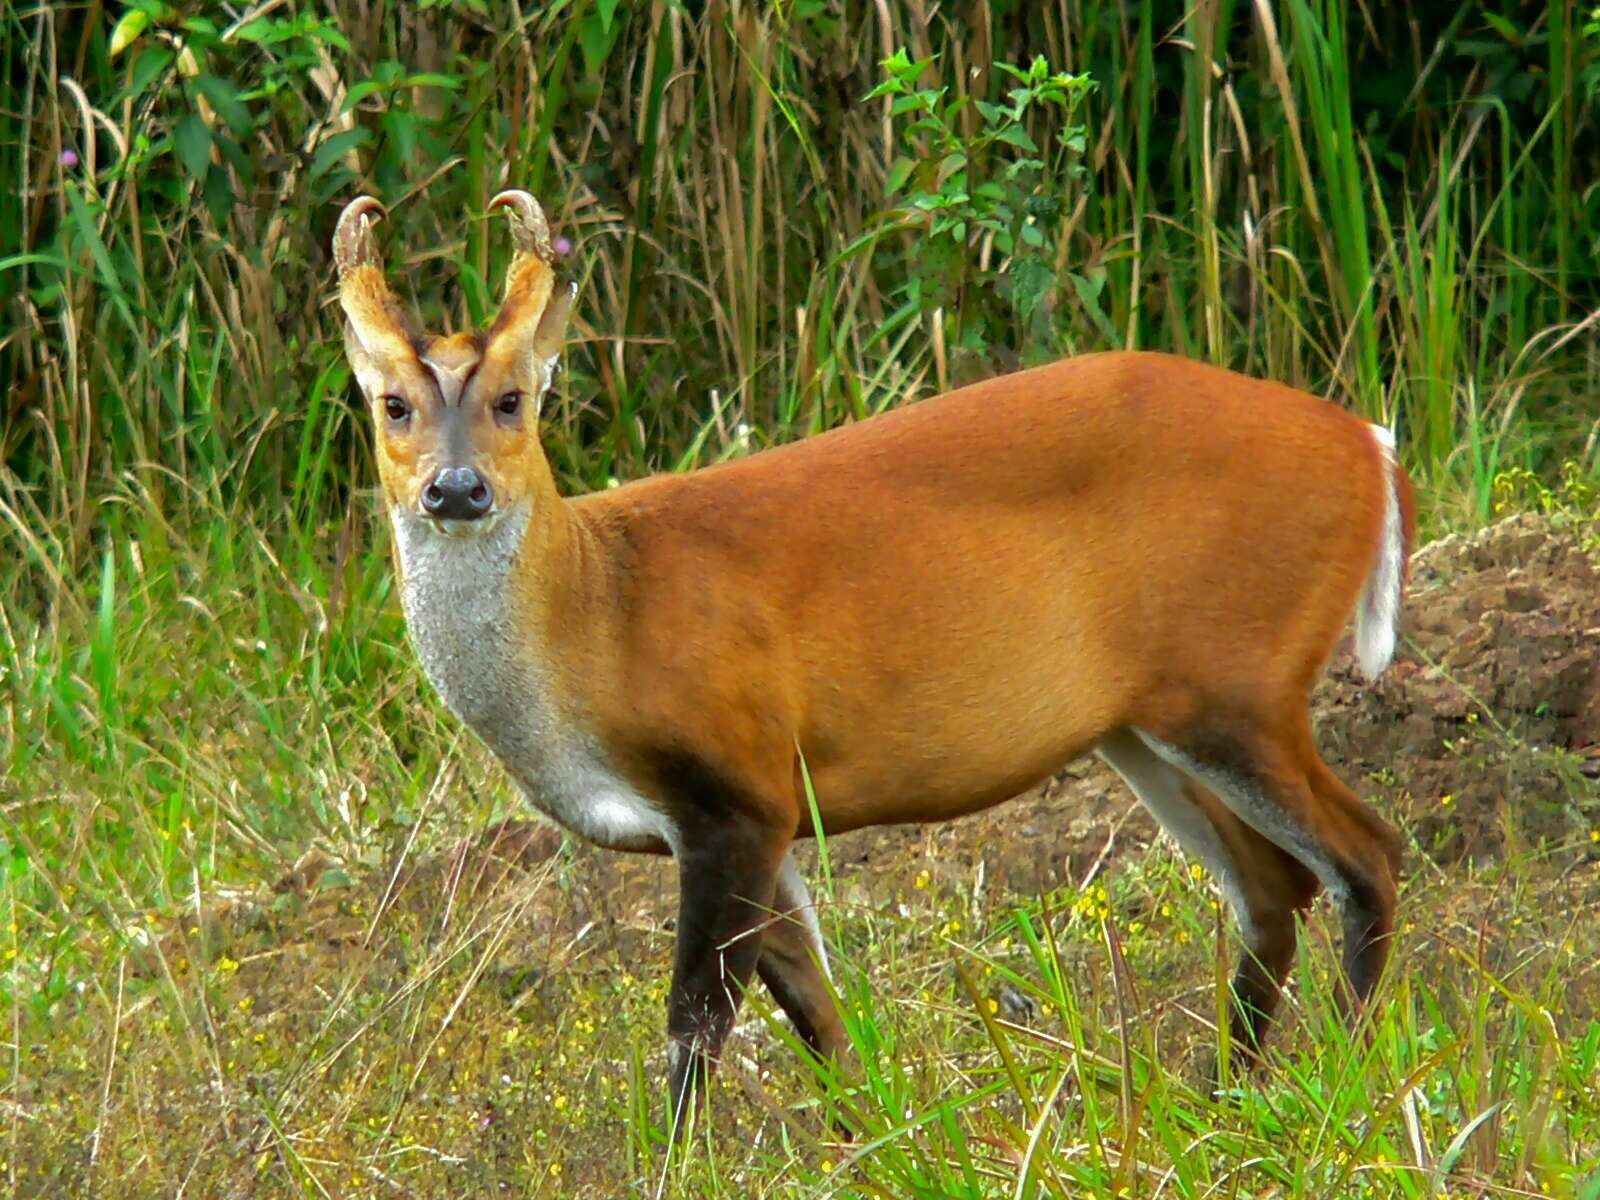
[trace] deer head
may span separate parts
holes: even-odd
[[[411,513],[444,534],[470,535],[487,529],[508,511],[556,502],[555,489],[539,439],[538,418],[543,396],[550,386],[576,287],[557,283],[548,223],[537,201],[524,191],[498,193],[488,208],[508,213],[514,249],[499,313],[486,331],[441,336],[422,333],[389,288],[373,238],[372,225],[386,210],[370,195],[355,198],[340,214],[333,240],[347,358],[371,410],[383,496],[392,516]]]

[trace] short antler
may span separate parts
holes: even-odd
[[[538,201],[527,191],[511,189],[500,192],[490,202],[486,211],[505,210],[508,216],[514,252],[507,270],[502,306],[490,334],[517,337],[520,352],[540,359],[559,349],[559,340],[571,293],[563,289],[565,303],[552,307],[551,302],[555,289],[555,253],[546,216]],[[547,326],[545,319],[547,315],[558,318]],[[539,337],[541,328],[550,336]],[[547,346],[554,338],[554,349]]]
[[[513,243],[519,255],[533,254],[549,266],[555,259],[548,222],[541,206],[529,192],[516,189],[508,189],[500,192],[490,201],[487,210],[491,212],[499,208],[506,209],[510,221]]]
[[[345,206],[338,219],[331,243],[340,286],[340,300],[351,331],[370,362],[403,354],[408,340],[409,318],[389,287],[371,228],[374,221],[387,215],[384,205],[373,196],[361,195]]]
[[[352,268],[362,266],[377,266],[378,257],[371,231],[372,222],[387,216],[387,210],[380,201],[369,195],[361,195],[347,204],[338,218],[333,239],[333,251],[336,265],[341,281]]]

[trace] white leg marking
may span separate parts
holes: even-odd
[[[1342,912],[1347,910],[1352,895],[1349,884],[1337,864],[1312,834],[1256,784],[1229,771],[1200,762],[1177,747],[1134,727],[1132,732],[1157,756],[1210,790],[1240,818],[1314,873]]]
[[[815,906],[804,878],[793,860],[793,854],[785,853],[780,869],[777,905],[779,918],[786,919],[797,914],[804,923],[807,934],[822,970],[831,983],[833,978]]]
[[[1096,747],[1096,754],[1112,767],[1186,854],[1198,859],[1218,880],[1247,944],[1253,945],[1258,932],[1239,882],[1239,869],[1209,819],[1184,793],[1185,773],[1150,750],[1139,737],[1118,730]]]

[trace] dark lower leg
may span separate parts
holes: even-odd
[[[1281,1001],[1284,984],[1293,964],[1298,939],[1296,917],[1310,907],[1321,887],[1313,873],[1292,856],[1250,829],[1249,836],[1254,839],[1253,868],[1249,884],[1250,935],[1237,967],[1233,985],[1236,1003],[1231,1026],[1235,1039],[1254,1060],[1259,1054],[1262,1040]]]
[[[1230,1021],[1231,1039],[1252,1066],[1258,1061],[1263,1039],[1281,1001],[1283,986],[1293,962],[1296,941],[1293,912],[1283,912],[1270,930],[1264,933],[1258,930],[1254,943],[1246,947],[1241,955],[1232,984],[1234,1006]]]
[[[1230,1015],[1231,1040],[1248,1063],[1258,1062],[1262,1042],[1281,1000],[1282,988],[1293,963],[1297,942],[1296,914],[1307,910],[1320,890],[1316,877],[1304,865],[1252,828],[1206,788],[1187,778],[1184,783],[1184,797],[1211,825],[1229,863],[1229,898],[1235,906],[1245,944],[1232,982],[1233,1004]]]
[[[746,987],[761,954],[764,926],[771,918],[778,864],[783,850],[756,831],[725,827],[679,855],[680,899],[675,966],[668,1003],[669,1075],[673,1136],[680,1136],[692,1104],[721,1052]]]
[[[1341,906],[1345,929],[1344,967],[1351,998],[1357,1005],[1367,998],[1382,971],[1393,921],[1398,838],[1384,820],[1354,797],[1317,756],[1308,726],[1276,737],[1267,723],[1237,721],[1230,727],[1212,716],[1204,728],[1185,730],[1178,739],[1155,747],[1218,797],[1240,820],[1306,872],[1328,886]],[[1254,1033],[1256,1045],[1292,955],[1293,933],[1268,930],[1254,961],[1241,964],[1237,982],[1242,1006],[1238,1029]],[[1267,908],[1292,924],[1292,915],[1279,904]]]
[[[1367,1002],[1381,976],[1388,957],[1394,921],[1393,889],[1352,878],[1349,882],[1343,917],[1345,941],[1343,966],[1350,991],[1350,1010],[1355,1013]]]

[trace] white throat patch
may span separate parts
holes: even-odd
[[[610,849],[659,850],[675,847],[675,830],[662,812],[616,773],[600,746],[582,729],[563,719],[550,700],[541,646],[530,645],[520,628],[521,615],[511,605],[510,579],[532,515],[526,504],[510,509],[483,533],[444,534],[429,519],[407,511],[390,511],[402,570],[402,600],[410,638],[427,676],[449,708],[481,738],[536,806],[576,834]]]

